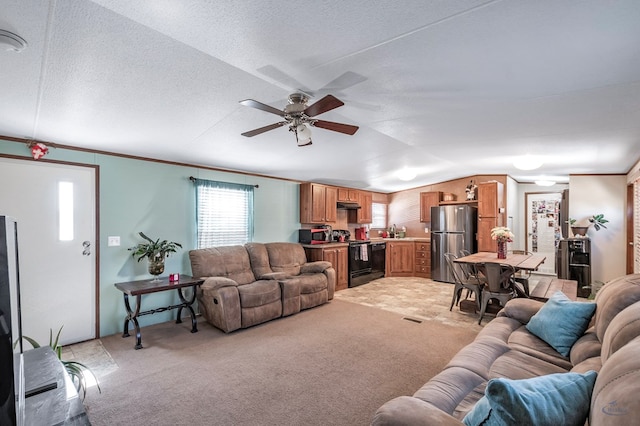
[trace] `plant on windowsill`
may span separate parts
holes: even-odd
[[[154,276],[154,281],[159,281],[158,276],[164,272],[164,261],[172,253],[177,252],[178,248],[182,248],[182,244],[158,239],[154,241],[142,232],[138,232],[140,236],[148,242],[140,243],[135,246],[127,249],[132,252],[132,257],[138,256],[138,263],[143,259],[147,258],[149,262],[148,269],[150,274]]]
[[[95,383],[98,390],[101,394],[101,390],[98,379],[90,368],[84,364],[77,361],[68,361],[62,360],[62,348],[59,344],[59,340],[63,326],[61,326],[56,335],[55,341],[53,337],[53,330],[50,329],[49,345],[55,353],[69,375],[80,397],[84,401],[88,384]],[[42,347],[35,339],[23,335],[22,338],[28,342],[34,349]],[[19,341],[17,339],[14,343],[14,348],[18,345]]]

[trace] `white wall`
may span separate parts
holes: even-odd
[[[626,274],[626,215],[625,217],[627,178],[623,175],[596,175],[594,176],[570,176],[569,207],[569,216],[579,222],[588,223],[588,218],[596,214],[604,214],[604,217],[610,221],[605,229],[598,231],[591,227],[587,234],[591,239],[591,247],[592,281],[600,281],[604,282]]]

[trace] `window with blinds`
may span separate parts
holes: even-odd
[[[242,245],[253,240],[253,186],[205,180],[195,179],[196,192],[197,230],[197,236],[198,248],[233,245]]]
[[[372,203],[372,221],[371,228],[376,229],[386,229],[387,217],[387,205],[382,203]]]

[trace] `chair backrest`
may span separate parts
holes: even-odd
[[[460,265],[453,261],[458,258],[455,254],[451,253],[445,253],[444,256],[450,271],[453,276],[456,283],[461,283],[463,278],[462,272],[459,268]]]
[[[524,250],[511,250],[510,253],[515,254],[522,254],[527,255],[531,255],[534,253]]]
[[[511,279],[516,270],[511,265],[489,262],[483,264],[487,281],[487,290],[490,292],[499,292],[512,286]]]

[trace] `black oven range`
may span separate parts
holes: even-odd
[[[377,242],[365,241],[349,241],[349,287],[355,287],[369,282],[376,279],[384,277],[385,273],[385,261],[386,243],[382,241]]]

